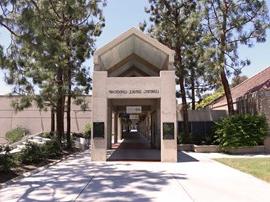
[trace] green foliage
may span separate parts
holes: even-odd
[[[20,158],[21,162],[27,164],[31,164],[38,163],[48,158],[57,158],[61,156],[62,154],[61,146],[57,140],[57,138],[52,138],[52,139],[46,142],[45,144],[41,145],[35,143],[29,142],[27,143],[25,148],[21,151]]]
[[[267,122],[265,117],[260,115],[252,115],[247,114],[243,115],[236,115],[225,118],[217,122],[215,126],[216,142],[223,148],[237,147],[244,146],[255,146],[263,143],[264,138],[267,134],[268,130]]]
[[[15,166],[16,165],[15,160],[12,154],[10,154],[10,152],[11,148],[8,146],[2,146],[4,147],[0,147],[0,152],[5,152],[1,154],[0,155],[0,172],[10,172],[11,168]]]
[[[35,143],[29,142],[25,145],[27,146],[23,149],[22,149],[20,157],[21,162],[25,164],[31,164],[38,163],[44,160],[45,158],[44,152],[43,151],[42,146],[41,146]]]
[[[6,139],[10,142],[8,143],[13,143],[21,140],[22,138],[30,133],[27,129],[19,127],[14,129],[13,129],[7,132],[5,136],[6,136]]]
[[[89,123],[87,123],[84,128],[84,132],[85,136],[84,137],[88,139],[91,137],[91,124]]]
[[[242,76],[238,75],[234,75],[236,76],[232,78],[231,87],[234,87],[240,84],[244,81],[248,79],[248,77],[244,75]]]
[[[220,87],[217,91],[212,94],[208,96],[207,96],[200,101],[198,101],[200,102],[196,104],[196,109],[200,109],[204,108],[210,104],[217,99],[223,96],[224,94],[224,90],[221,88]]]
[[[95,44],[96,38],[100,35],[105,24],[102,8],[106,5],[106,0],[92,1],[75,1],[65,0],[61,1],[41,0],[35,0],[31,1],[25,0],[16,1],[12,0],[1,0],[0,25],[12,34],[12,39],[8,51],[3,52],[0,48],[0,57],[1,68],[8,70],[6,76],[6,82],[13,85],[13,93],[23,95],[22,97],[12,103],[13,107],[18,110],[22,110],[30,106],[33,102],[41,109],[53,108],[59,118],[57,122],[57,133],[60,137],[64,135],[64,115],[65,97],[74,98],[89,93],[91,86],[90,67],[84,65],[85,61],[91,57],[95,49]],[[86,109],[86,104],[84,101],[81,106]],[[38,93],[34,90],[38,88]],[[66,109],[70,112],[70,108]]]
[[[186,98],[187,96],[186,85],[190,86],[189,84],[194,82],[188,82],[188,78],[191,74],[194,81],[200,76],[199,71],[193,70],[199,68],[199,63],[200,57],[203,52],[203,49],[201,45],[201,34],[202,32],[200,24],[201,18],[197,1],[192,0],[174,1],[160,1],[149,0],[150,7],[145,10],[149,14],[150,24],[148,31],[152,36],[167,46],[175,51],[175,60],[174,64],[176,69],[176,82],[180,87],[180,91],[176,95],[180,95],[182,100],[184,125],[184,142],[188,142],[190,138],[188,132],[188,114],[187,109],[188,107]],[[146,23],[140,27],[143,29],[146,27]]]
[[[226,99],[227,99],[228,111],[230,115],[234,113],[232,96],[231,96],[229,83],[227,78],[232,72],[239,74],[242,68],[250,64],[249,59],[243,60],[239,59],[238,49],[240,45],[246,45],[251,48],[256,42],[266,42],[266,30],[269,28],[270,22],[267,5],[265,0],[249,0],[227,1],[205,0],[202,3],[205,18],[204,29],[208,31],[204,38],[210,42],[207,49],[205,49],[209,56],[209,65],[215,73],[220,76],[225,93]]]
[[[45,144],[41,146],[42,152],[43,152],[45,157],[48,158],[55,158],[60,157],[62,153],[60,144],[59,143],[56,138],[55,138],[51,139],[52,140],[46,142]]]

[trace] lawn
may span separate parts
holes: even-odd
[[[215,159],[215,160],[224,164],[242,171],[250,174],[268,182],[270,182],[270,158],[221,158],[219,159]]]

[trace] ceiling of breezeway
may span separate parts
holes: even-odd
[[[132,28],[115,39],[103,47],[97,50],[94,55],[95,71],[109,71],[110,74],[115,75],[121,74],[129,68],[135,67],[140,70],[150,75],[156,75],[158,71],[165,69],[170,68],[169,63],[173,63],[174,51],[173,51],[156,40],[152,38],[135,28]],[[115,71],[118,73],[113,73]]]

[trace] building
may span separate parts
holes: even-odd
[[[163,162],[177,162],[177,150],[178,122],[182,121],[181,112],[177,110],[174,62],[174,51],[165,46],[136,28],[132,28],[95,52],[94,59],[93,86],[92,96],[85,96],[89,106],[88,111],[82,111],[79,106],[73,104],[71,108],[71,132],[83,132],[84,128],[87,123],[92,123],[91,152],[92,161],[107,161],[107,151],[111,149],[114,143],[119,143],[123,138],[123,134],[132,129],[136,129],[139,135],[143,136],[150,144],[152,148],[159,152],[159,159]],[[39,111],[35,105],[21,112],[15,112],[10,105],[13,99],[18,97],[0,96],[0,139],[4,139],[5,133],[9,130],[18,127],[22,127],[27,129],[33,134],[45,131],[50,131],[51,121],[51,115],[50,111]],[[195,127],[191,131],[198,130],[206,132],[209,124],[225,114],[218,112],[215,114],[208,110],[202,110],[198,113],[190,112],[190,120]]]
[[[262,71],[248,79],[236,86],[231,89],[231,92],[234,103],[235,109],[237,109],[237,107],[236,103],[239,98],[247,94],[252,92],[253,93],[262,89],[270,88],[269,87],[270,79],[270,66]],[[225,96],[222,96],[210,103],[207,107],[214,110],[227,110],[227,101]]]
[[[132,115],[139,115],[136,121],[140,135],[146,132],[152,142],[153,147],[160,148],[161,162],[177,162],[177,143],[176,110],[174,56],[174,51],[167,47],[135,28],[132,28],[95,52],[94,59],[93,87],[92,110],[93,131],[91,140],[92,154],[92,161],[106,161],[106,150],[111,148],[111,142],[112,134],[118,134],[118,128],[123,128],[124,117],[120,116],[121,113]],[[115,116],[114,123],[112,123],[112,114]],[[114,133],[112,130],[112,124],[114,127]],[[116,143],[119,138],[115,138]]]

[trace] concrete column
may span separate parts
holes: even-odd
[[[173,71],[162,71],[160,72],[161,82],[161,97],[160,108],[161,114],[160,112],[161,123],[160,128],[161,126],[161,161],[164,162],[177,162],[177,140],[176,133],[177,135],[176,115],[176,111],[175,80],[175,72]],[[174,139],[164,139],[163,136],[163,123],[174,123]]]
[[[117,133],[118,143],[122,138],[122,123],[121,116],[120,118],[118,114],[117,119]]]
[[[114,143],[117,143],[118,141],[118,113],[114,112],[114,121],[113,119],[114,127]]]
[[[112,112],[112,108],[111,103],[112,102],[108,101],[108,110],[107,123],[108,127],[107,125],[107,149],[111,149],[112,145],[112,115],[113,117]]]
[[[102,89],[106,89],[106,84],[107,72],[105,71],[98,71],[93,73],[93,90],[92,111],[92,122],[104,122],[104,138],[99,137],[94,138],[94,134],[92,132],[91,139],[91,160],[94,161],[106,161],[106,157],[107,135],[107,107],[108,103],[107,102],[106,91]]]

